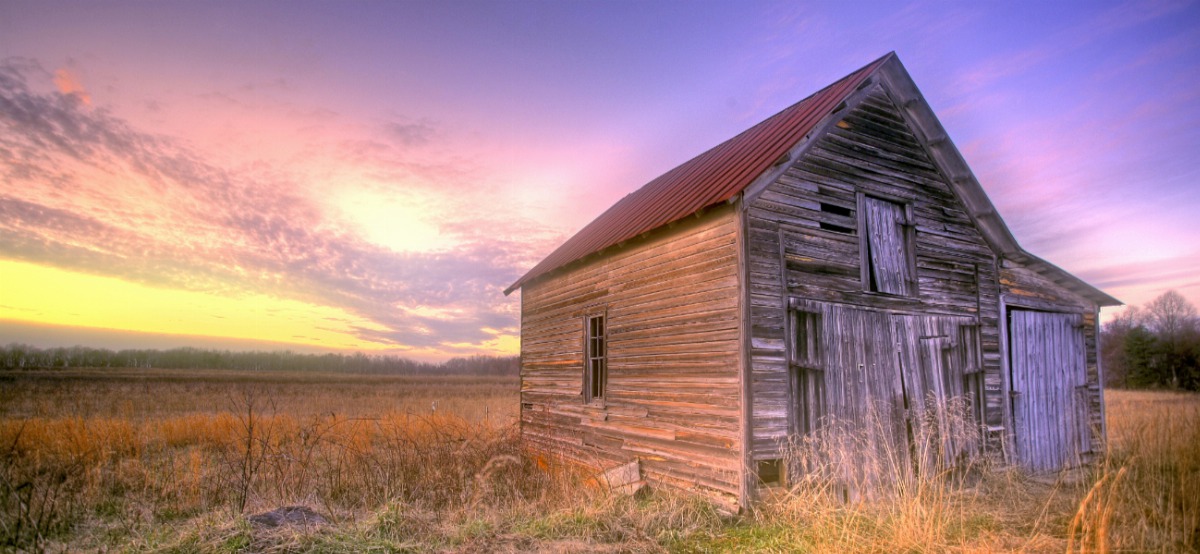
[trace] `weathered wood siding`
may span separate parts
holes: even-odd
[[[1081,448],[1080,457],[1085,464],[1090,461],[1104,448],[1103,389],[1101,382],[1097,336],[1098,324],[1098,306],[1093,302],[1069,290],[1031,269],[1011,260],[1003,260],[1000,266],[1000,282],[1002,297],[1009,310],[1023,308],[1078,315],[1083,336],[1086,371],[1083,387],[1080,392],[1085,398],[1079,402],[1086,412],[1078,417],[1085,418],[1090,427],[1089,444]],[[1015,442],[1024,440],[1020,437],[1009,437]],[[1010,366],[1007,378],[1012,379]],[[1071,458],[1069,453],[1065,459]]]
[[[740,320],[737,213],[727,204],[534,281],[522,288],[521,411],[522,437],[531,449],[598,469],[637,459],[648,480],[703,492],[732,508],[738,500],[741,470],[740,385],[738,370]],[[604,401],[583,402],[584,316],[600,312],[607,313],[608,382]]]
[[[985,392],[987,424],[1002,426],[1005,414],[1001,394],[998,281],[996,257],[887,94],[878,85],[825,135],[820,137],[747,207],[752,393],[752,456],[756,459],[776,458],[791,429],[794,400],[789,392],[787,301],[789,297],[909,314],[957,316],[977,322]],[[859,214],[859,194],[897,200],[911,209],[910,239],[914,249],[916,295],[906,296],[864,292],[864,269],[859,234],[866,214]]]

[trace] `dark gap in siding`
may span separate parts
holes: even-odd
[[[851,216],[852,212],[850,208],[822,202],[820,205],[822,212],[830,213],[847,217]]]
[[[763,460],[758,462],[757,470],[759,481],[759,485],[764,486],[777,485],[781,484],[781,461],[778,459],[772,459],[770,460]]]
[[[820,208],[822,212],[847,217],[851,217],[853,211],[849,208],[828,203],[820,202]],[[818,222],[821,229],[844,234],[854,234],[854,230],[848,227],[826,222]]]

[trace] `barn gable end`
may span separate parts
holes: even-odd
[[[756,460],[776,458],[789,435],[796,433],[795,376],[789,369],[789,298],[896,313],[959,316],[977,326],[985,388],[1000,390],[999,315],[996,257],[964,206],[883,86],[877,83],[870,86],[777,179],[746,202],[751,243],[749,269],[752,342],[753,456]],[[909,295],[870,291],[869,260],[863,237],[869,218],[865,210],[875,199],[911,211],[911,220],[900,226],[912,236],[901,238],[907,259],[899,260],[900,271],[912,270]],[[985,415],[989,425],[1002,426],[1003,410],[998,395],[990,395]],[[864,395],[861,389],[843,394]]]

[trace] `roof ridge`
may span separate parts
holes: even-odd
[[[667,171],[624,196],[562,244],[504,291],[507,295],[531,280],[589,255],[727,200],[739,193],[764,171],[768,170],[779,156],[778,150],[787,151],[812,130],[829,111],[856,90],[861,83],[895,55],[894,50],[863,66],[729,138]]]

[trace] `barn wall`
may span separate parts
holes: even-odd
[[[1000,266],[1000,284],[1002,296],[1008,307],[1023,307],[1049,311],[1081,314],[1082,320],[1086,361],[1086,380],[1088,391],[1088,415],[1093,431],[1093,455],[1098,454],[1103,446],[1104,433],[1103,390],[1099,364],[1098,331],[1098,306],[1093,302],[1061,286],[1030,268],[1011,260],[1003,260]]]
[[[1001,425],[1005,417],[1001,397],[998,279],[996,258],[960,203],[883,89],[876,86],[868,95],[748,205],[751,360],[753,412],[752,456],[756,459],[775,458],[789,432],[791,403],[786,343],[787,298],[792,297],[911,314],[962,316],[978,322],[986,396],[985,415],[988,425]],[[911,201],[915,218],[914,240],[918,294],[912,298],[863,292],[857,192]],[[852,234],[829,229],[848,229]]]
[[[595,468],[606,468],[638,458],[646,478],[669,485],[700,491],[731,507],[737,504],[741,463],[739,353],[738,240],[737,214],[728,204],[585,261],[522,286],[521,421],[523,438],[530,449]],[[584,316],[601,311],[607,313],[608,398],[586,405],[582,396]]]

